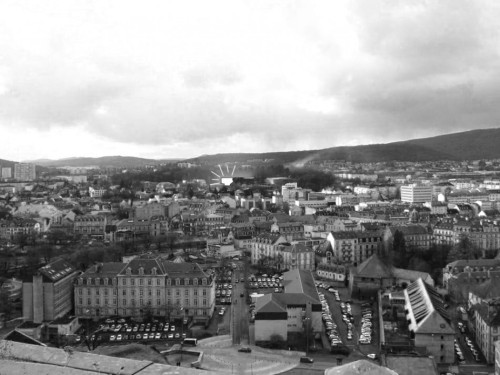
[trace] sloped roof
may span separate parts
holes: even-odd
[[[255,309],[256,313],[281,313],[286,312],[286,304],[276,298],[276,294],[271,293],[260,297],[256,299],[256,305]]]
[[[115,277],[125,268],[126,264],[119,262],[108,262],[104,263],[100,263],[90,267],[83,275],[79,276],[83,278],[88,277]]]
[[[496,306],[489,308],[487,303],[483,302],[483,303],[473,305],[472,308],[481,318],[485,322],[486,322],[488,326],[492,327],[496,327],[500,326],[500,307]]]
[[[432,287],[425,283],[422,279],[421,278],[409,285],[405,290],[405,298],[409,304],[409,309],[411,313],[411,320],[410,329],[414,329],[415,333],[437,334],[441,333],[450,334],[455,333],[454,329],[450,325],[450,318],[444,306],[443,300],[437,291]]]
[[[391,268],[386,264],[379,258],[377,254],[373,254],[373,255],[360,264],[356,269],[356,275],[360,277],[379,278],[377,279],[385,278],[389,278],[393,277]]]
[[[303,293],[318,303],[319,303],[319,298],[312,274],[310,271],[296,269],[284,273],[283,276],[285,293]]]
[[[479,285],[474,287],[474,294],[483,299],[500,297],[500,277],[492,277],[487,280]]]

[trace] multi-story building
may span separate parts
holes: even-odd
[[[19,181],[32,181],[36,179],[36,168],[35,164],[27,163],[16,163],[14,166],[14,179],[18,180]]]
[[[452,223],[448,223],[438,223],[433,229],[434,243],[438,245],[454,245],[456,236],[455,235],[454,227]]]
[[[197,263],[175,263],[164,260],[158,257],[140,257],[132,260],[127,263],[110,263],[94,266],[78,278],[75,288],[75,312],[80,316],[93,317],[114,315],[139,317],[149,313],[155,316],[180,317],[191,317],[197,321],[206,321],[212,316],[215,306],[215,282],[212,276],[203,271]]]
[[[443,270],[443,286],[449,290],[450,281],[459,281],[477,285],[478,284],[488,280],[493,277],[500,276],[500,259],[479,259],[475,260],[458,260],[447,264]]]
[[[22,218],[14,217],[9,220],[0,220],[0,239],[4,239],[10,241],[14,240],[17,236],[22,235],[28,236],[35,233],[39,233],[42,229],[40,223],[33,219],[28,219]]]
[[[400,187],[401,197],[401,202],[414,203],[423,203],[432,201],[432,186],[421,185],[413,184],[408,185],[404,185]]]
[[[495,360],[494,342],[500,340],[500,301],[497,299],[489,299],[477,304],[473,305],[471,309],[473,313],[472,327],[475,340],[479,348],[483,354],[488,364],[492,364]]]
[[[410,334],[414,339],[416,347],[423,347],[427,349],[428,353],[434,357],[436,363],[441,364],[442,363],[451,364],[455,362],[455,353],[454,349],[455,331],[451,325],[449,315],[444,307],[444,303],[439,294],[436,290],[421,279],[419,279],[407,287],[404,292],[405,296],[405,308],[409,322],[409,328]]]
[[[93,188],[95,187],[90,186],[88,190],[90,198],[99,198],[103,196],[106,192],[106,189],[99,187]]]
[[[278,269],[283,270],[293,270],[297,269],[304,270],[314,271],[315,267],[315,253],[313,249],[302,244],[282,244],[278,246],[278,254],[281,258],[278,263],[277,261]]]
[[[427,250],[433,243],[433,237],[432,232],[425,227],[417,224],[412,225],[405,225],[391,226],[387,227],[383,235],[384,245],[388,248],[392,248],[394,237],[398,230],[404,237],[405,243],[408,248]]]
[[[381,235],[377,232],[346,231],[348,232],[332,232],[328,234],[327,239],[330,245],[331,253],[332,251],[331,258],[337,263],[357,265],[365,260],[375,253],[381,244],[382,240]]]
[[[299,222],[275,222],[271,225],[271,233],[278,233],[283,236],[288,240],[286,241],[292,241],[296,239],[303,238],[304,236],[304,225]]]
[[[38,323],[53,320],[63,316],[72,310],[73,306],[73,283],[75,279],[80,274],[77,270],[63,259],[59,259],[50,263],[39,269],[36,275],[34,275],[31,282],[23,282],[23,315],[24,319]]]
[[[2,167],[1,170],[1,178],[4,179],[8,179],[12,178],[12,168],[8,167]]]
[[[105,228],[106,228],[107,220],[106,216],[98,215],[83,215],[81,216],[76,216],[74,222],[74,233],[94,238],[104,238]]]
[[[251,263],[255,265],[267,258],[268,259],[277,259],[279,252],[279,245],[287,242],[284,236],[277,234],[262,234],[254,237],[250,243],[251,257]]]

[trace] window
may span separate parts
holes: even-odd
[[[79,305],[82,305],[83,303],[83,298],[79,298]]]
[[[186,289],[185,292],[185,296],[189,296],[189,289]]]
[[[140,292],[140,296],[143,296],[144,295],[144,291],[141,287]]]
[[[159,278],[156,279],[156,284],[159,285],[161,285],[161,279]]]
[[[196,296],[198,295],[198,290],[196,289],[195,288],[193,292],[195,297]]]
[[[152,285],[152,280],[150,277],[148,280],[148,285]]]
[[[117,289],[113,289],[113,295],[115,295],[116,297],[117,293]]]
[[[83,291],[83,289],[81,288],[79,288],[79,295],[82,295]]]
[[[196,297],[193,302],[194,302],[194,306],[197,306],[198,304],[198,300]]]
[[[131,290],[131,295],[134,296],[135,296],[135,290]]]
[[[104,304],[107,305],[108,305],[108,301],[107,297],[104,301]]]
[[[144,304],[144,302],[142,298],[140,300],[140,306],[143,306]]]
[[[144,275],[144,268],[143,267],[139,267],[139,275]]]
[[[167,289],[167,295],[170,296],[171,294],[171,289]]]
[[[207,299],[203,299],[203,306],[206,306],[207,304]]]
[[[161,295],[161,291],[159,290],[157,290],[157,294],[156,292],[157,296],[160,296]]]
[[[100,293],[100,292],[99,288],[96,288],[96,295],[99,295]]]
[[[128,291],[124,289],[123,291],[122,289],[122,295],[125,296],[126,296],[127,292]]]
[[[157,299],[157,306],[160,306],[161,304],[161,300],[159,299]]]
[[[100,302],[98,298],[95,299],[95,304],[98,305],[99,305],[99,301]]]
[[[180,285],[180,279],[176,279],[175,281],[175,285]]]
[[[135,279],[131,279],[131,285],[134,286],[135,284]]]
[[[122,279],[122,285],[126,285],[126,279]]]
[[[108,290],[106,287],[104,290],[104,295],[107,296],[109,291]]]
[[[148,296],[152,296],[152,290],[150,289],[148,289]]]
[[[142,286],[144,283],[144,281],[141,277],[139,280],[139,284]]]
[[[186,298],[185,301],[185,306],[189,306],[189,299]]]
[[[91,300],[89,297],[87,300],[87,305],[91,305]]]
[[[123,306],[126,306],[126,299],[124,299],[122,300]]]
[[[198,285],[198,279],[196,278],[194,278],[193,283],[195,286]]]
[[[207,279],[205,278],[202,279],[202,284],[205,285],[207,284]]]
[[[176,296],[180,296],[180,291],[181,290],[177,289],[175,291]]]
[[[203,296],[206,296],[207,294],[207,290],[205,289],[203,289]]]

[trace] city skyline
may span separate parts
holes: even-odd
[[[130,155],[153,159],[194,157],[204,154],[303,150],[398,141],[482,128],[496,127],[499,110],[495,100],[499,67],[493,62],[498,59],[499,5],[492,1],[479,2],[459,1],[400,3],[350,1],[294,2],[199,1],[138,3],[125,1],[95,2],[58,1],[41,4],[27,0],[0,3],[0,46],[3,52],[0,62],[0,131],[5,135],[0,158],[18,161],[46,158],[95,157],[110,155]]]

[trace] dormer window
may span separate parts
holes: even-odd
[[[202,285],[207,285],[207,280],[208,279],[204,278],[202,280]]]
[[[156,275],[157,273],[157,268],[155,267],[153,267],[151,271],[152,276],[153,275]]]
[[[139,275],[144,275],[144,269],[141,265],[141,267],[139,267]]]
[[[87,285],[91,285],[92,284],[92,280],[93,279],[89,278],[87,280]]]
[[[196,278],[194,278],[193,283],[196,287],[198,284],[198,279]]]
[[[83,285],[83,278],[79,278],[79,285]]]
[[[168,287],[169,286],[171,285],[171,281],[168,277],[166,281]]]
[[[95,283],[96,285],[100,285],[100,278],[98,277],[96,278],[95,279]]]
[[[177,278],[176,281],[176,285],[180,285],[180,279]]]
[[[104,285],[108,285],[109,280],[110,279],[106,278],[104,280]]]
[[[131,270],[132,271],[130,267],[127,267],[126,272],[127,275],[131,275],[132,274]]]
[[[190,281],[187,277],[184,281],[185,286],[186,285],[189,285],[189,281]]]

